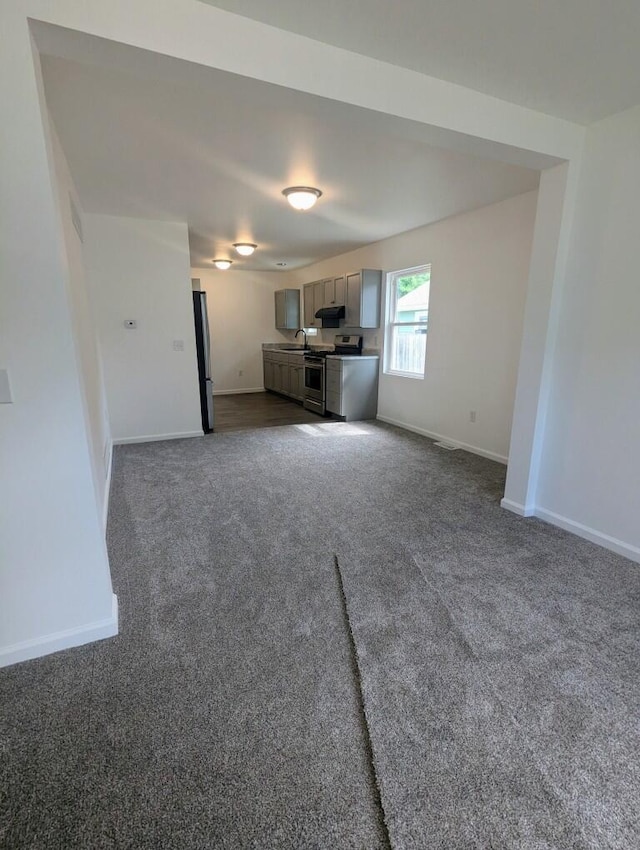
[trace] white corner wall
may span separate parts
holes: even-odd
[[[80,233],[82,233],[83,211],[52,119],[48,113],[59,213],[62,224],[66,255],[69,296],[78,364],[80,369],[82,396],[90,446],[95,490],[99,510],[105,525],[108,507],[108,490],[112,449],[101,359],[98,347],[97,332],[90,304],[84,264],[83,247],[80,236],[73,223],[71,207],[72,201],[80,220]]]
[[[358,268],[380,268],[387,272],[431,262],[431,286],[426,376],[424,381],[380,374],[378,417],[426,435],[442,438],[501,462],[507,461],[537,196],[534,191],[411,231],[296,272],[298,284]],[[384,330],[364,332],[364,346],[382,347]],[[470,423],[470,410],[476,410],[476,423]],[[336,331],[322,332],[326,342]]]
[[[112,437],[115,443],[202,435],[197,369],[187,226],[178,222],[156,221],[99,215],[85,215],[85,258],[103,359],[106,392]],[[137,322],[136,330],[125,329],[124,322],[130,318]],[[174,341],[183,344],[183,350],[174,350]]]
[[[637,279],[640,266],[640,242],[638,235],[640,212],[640,106],[589,127],[579,183],[577,201],[553,361],[551,385],[535,507],[536,515],[640,561],[640,286]]]
[[[261,343],[292,341],[295,332],[275,330],[274,291],[286,287],[286,274],[275,272],[254,272],[234,270],[222,271],[193,268],[190,276],[201,280],[201,289],[206,292],[210,330],[212,376],[214,384],[214,394],[255,391],[263,389],[263,368]]]
[[[1,269],[0,366],[9,370],[14,401],[0,407],[0,666],[117,633],[117,606],[112,590],[102,524],[95,494],[91,456],[69,298],[68,265],[53,176],[53,165],[38,57],[33,51],[26,18],[14,5],[2,9],[3,24],[9,34],[0,53],[0,113],[3,117],[0,259]]]

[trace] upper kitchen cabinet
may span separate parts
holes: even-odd
[[[344,306],[346,302],[346,290],[345,275],[327,279],[323,282],[324,286],[324,300],[323,307]]]
[[[275,325],[277,329],[298,329],[300,326],[300,293],[298,289],[283,289],[275,292]]]
[[[315,319],[315,313],[324,306],[324,298],[325,288],[324,281],[318,281],[304,285],[303,289],[304,311],[304,327],[321,327],[322,323],[320,319]]]
[[[356,272],[346,275],[346,296],[344,325],[349,328],[378,328],[380,323],[380,307],[382,270],[363,269]]]

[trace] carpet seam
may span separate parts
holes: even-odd
[[[350,649],[352,667],[358,700],[358,711],[365,742],[365,748],[374,791],[374,801],[379,814],[380,821],[385,842],[385,850],[393,850],[393,846],[382,799],[369,725],[367,717],[364,693],[362,683],[362,679],[356,644],[351,625],[346,595],[338,556],[334,553],[334,564],[343,613]]]
[[[569,821],[577,832],[583,844],[579,850],[586,850],[590,842],[580,823],[575,821],[567,804],[567,798],[559,789],[557,784],[540,762],[534,749],[529,742],[522,724],[510,707],[506,705],[500,693],[489,676],[483,671],[482,659],[477,657],[474,652],[472,659],[478,666],[482,679],[498,702],[513,726],[519,731],[523,743],[539,775],[541,782],[547,793],[554,797],[561,805],[568,817]],[[412,553],[411,557],[424,583],[438,598],[440,602],[447,611],[451,622],[458,632],[460,628],[454,616],[449,610],[437,588],[425,575],[416,557]]]

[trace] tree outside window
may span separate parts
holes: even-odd
[[[429,264],[413,268],[392,272],[387,275],[387,307],[385,337],[385,373],[415,378],[425,378],[426,350],[431,268]]]

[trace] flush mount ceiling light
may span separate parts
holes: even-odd
[[[285,188],[282,193],[287,199],[290,205],[297,210],[307,210],[311,208],[322,194],[321,190],[312,187],[298,186]]]
[[[226,259],[215,259],[211,262],[220,270],[225,270],[229,268],[233,261]]]
[[[237,253],[243,256],[251,256],[258,246],[253,243],[246,243],[240,242],[238,243],[233,243],[233,247],[234,247]]]

